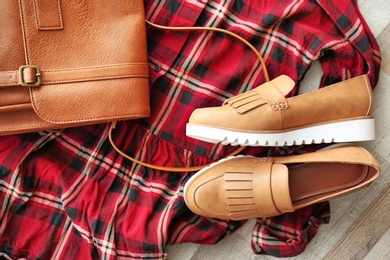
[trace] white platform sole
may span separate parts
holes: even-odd
[[[186,127],[186,135],[190,137],[208,142],[215,143],[221,142],[225,144],[248,146],[285,146],[320,143],[345,142],[366,141],[375,139],[375,123],[374,118],[367,118],[363,119],[357,119],[353,120],[336,122],[276,133],[239,132],[235,131],[210,127],[209,126],[195,125],[188,123]]]

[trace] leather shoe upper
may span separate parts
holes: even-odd
[[[372,101],[372,90],[367,75],[360,76],[328,86],[318,90],[311,92],[288,98],[284,97],[294,88],[294,81],[287,76],[282,75],[269,82],[267,82],[252,90],[226,100],[223,105],[219,107],[199,108],[194,111],[189,120],[189,124],[210,126],[225,129],[252,132],[250,131],[267,131],[280,130],[319,124],[327,122],[366,117],[371,117]]]
[[[194,213],[207,217],[237,220],[274,216],[293,211],[300,208],[344,195],[368,185],[379,176],[380,169],[377,161],[366,149],[356,146],[343,146],[329,150],[293,156],[266,158],[260,158],[245,156],[227,158],[197,172],[186,184],[184,190],[184,196],[186,204]]]

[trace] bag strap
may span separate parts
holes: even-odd
[[[224,29],[211,27],[175,27],[158,25],[146,20],[146,23],[153,27],[163,30],[174,31],[210,31],[223,33],[231,36],[237,39],[249,47],[256,55],[261,63],[263,70],[264,77],[266,82],[270,81],[268,72],[266,68],[266,65],[264,60],[259,52],[252,44],[242,37],[230,31]]]
[[[148,163],[138,160],[130,156],[125,153],[119,148],[116,145],[112,138],[112,133],[116,126],[116,121],[111,124],[108,135],[111,144],[116,151],[124,157],[129,160],[133,162],[149,168],[162,171],[177,172],[187,172],[198,171],[205,167],[210,165],[210,164],[188,167],[177,167],[161,166]],[[228,157],[233,156],[238,154],[246,148],[245,146],[242,146],[237,149],[225,157]]]
[[[266,82],[270,81],[266,65],[261,55],[255,47],[249,42],[242,37],[232,32],[223,29],[210,27],[174,27],[158,25],[146,20],[146,23],[153,27],[163,30],[174,31],[210,31],[223,33],[231,36],[237,39],[243,43],[251,49],[255,53],[259,60],[262,66],[264,77]],[[116,121],[111,124],[108,135],[110,143],[116,151],[124,157],[133,162],[149,168],[162,171],[177,172],[188,172],[201,170],[203,168],[211,164],[189,167],[178,167],[160,166],[140,161],[124,153],[121,149],[117,147],[112,137],[112,133],[116,126]],[[247,146],[242,146],[237,149],[224,158],[236,155],[243,151]]]

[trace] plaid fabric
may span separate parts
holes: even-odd
[[[212,244],[238,229],[244,222],[224,221],[196,216],[185,206],[182,195],[185,182],[193,173],[171,173],[152,170],[128,161],[114,151],[107,140],[109,124],[102,124],[63,130],[0,137],[0,256],[14,259],[163,259],[167,257],[166,245],[187,242]],[[147,19],[159,24],[175,26],[210,26],[228,29],[246,38],[262,53],[271,77],[286,73],[298,83],[291,95],[298,94],[299,83],[314,60],[321,60],[323,73],[320,87],[367,72],[374,87],[377,81],[380,65],[380,54],[378,46],[358,10],[356,1],[297,0],[249,1],[145,1]],[[118,123],[114,136],[115,142],[129,154],[141,160],[156,164],[170,166],[200,165],[214,161],[233,151],[234,147],[206,143],[185,137],[185,125],[192,111],[198,107],[219,105],[227,98],[255,87],[264,82],[263,71],[254,54],[239,42],[226,35],[209,32],[171,32],[148,28],[148,35],[152,114],[149,118]],[[272,218],[258,220],[253,230],[252,246],[254,253],[293,257],[303,251],[320,226],[329,221],[329,203],[322,203],[295,212]],[[244,153],[260,156],[275,156],[314,151],[321,146],[313,145],[284,148],[247,148]]]

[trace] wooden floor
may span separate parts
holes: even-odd
[[[347,196],[331,201],[331,217],[330,224],[321,226],[318,234],[307,247],[306,251],[293,259],[329,259],[334,260],[343,259],[390,259],[390,129],[390,0],[358,0],[359,8],[380,46],[382,54],[382,68],[379,82],[374,91],[375,102],[374,113],[376,120],[376,140],[359,144],[372,152],[381,165],[382,175],[370,187]],[[273,257],[256,255],[252,252],[250,244],[252,229],[255,220],[251,220],[233,234],[226,237],[215,245],[206,246],[187,243],[187,244],[168,246],[169,260],[221,259],[225,260],[236,259],[278,259]],[[309,86],[316,86],[322,73],[319,64],[313,65],[305,79]]]

